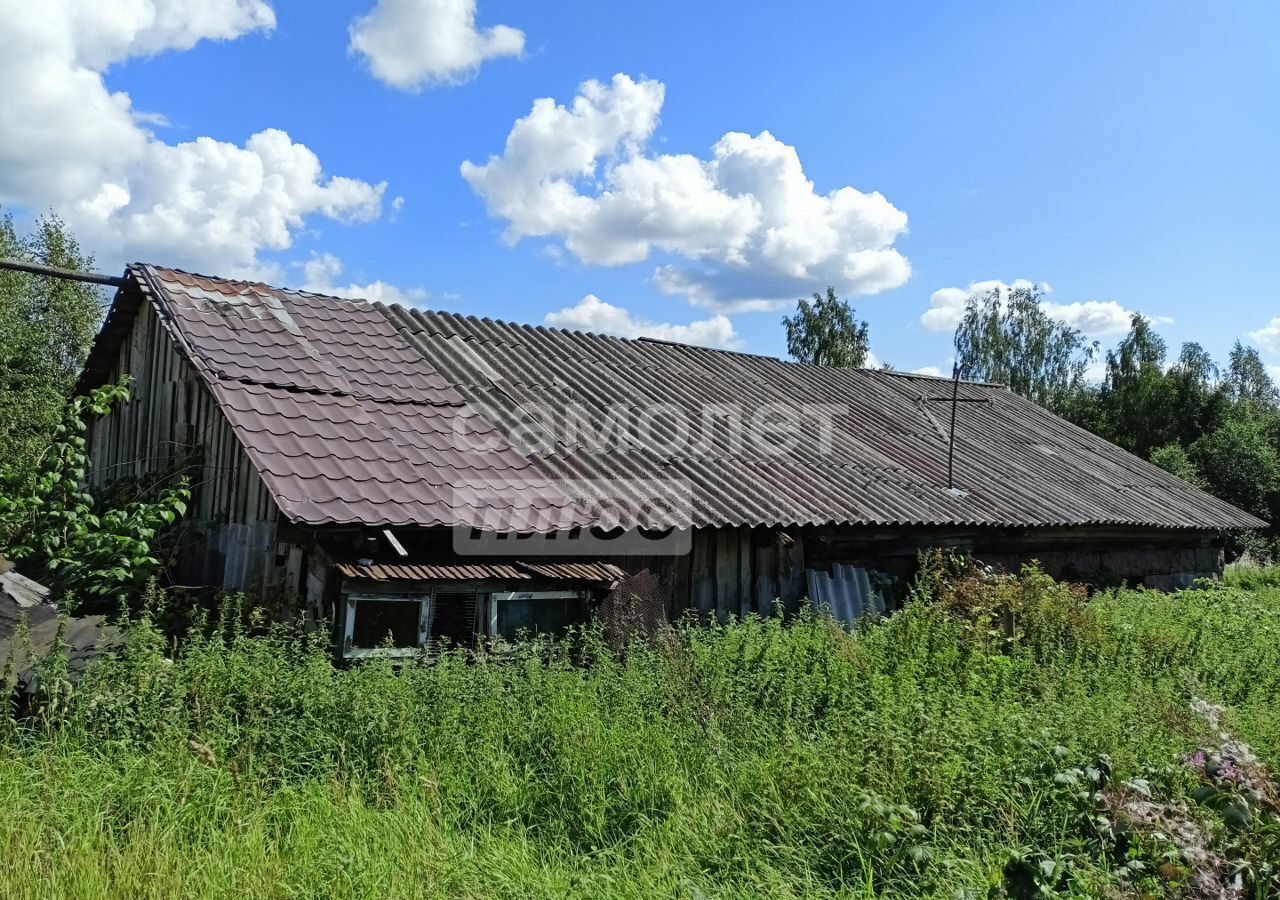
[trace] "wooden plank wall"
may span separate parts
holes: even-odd
[[[773,614],[780,600],[786,613],[794,613],[804,593],[804,545],[799,531],[761,528],[697,529],[691,535],[692,548],[686,556],[677,558],[672,562],[673,604],[677,615],[687,609],[694,609],[708,619],[713,617],[722,622],[751,614],[765,616]]]
[[[272,587],[279,576],[275,564],[275,532],[278,512],[274,502],[198,372],[179,350],[149,302],[141,306],[128,341],[124,341],[108,380],[117,381],[124,373],[130,376],[131,400],[90,426],[89,447],[92,467],[89,479],[95,487],[123,477],[145,478],[180,467],[190,480],[194,496],[187,515],[188,539],[184,541],[177,578],[185,584],[241,590]]]
[[[1215,577],[1221,574],[1222,562],[1215,533],[1190,530],[1163,530],[1116,526],[1086,526],[1043,528],[1006,528],[827,526],[805,530],[806,555],[811,568],[828,569],[835,563],[853,564],[909,579],[915,576],[919,551],[935,548],[951,549],[1014,572],[1034,559],[1053,577],[1102,585],[1123,581],[1159,586],[1172,582],[1178,585],[1198,577]]]

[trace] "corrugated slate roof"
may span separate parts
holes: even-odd
[[[334,298],[135,265],[133,271],[211,386],[238,436],[287,518],[304,524],[477,525],[536,519],[542,531],[592,522],[602,499],[642,504],[656,492],[680,499],[646,518],[647,525],[710,526],[841,524],[1052,526],[1097,524],[1196,529],[1258,527],[1262,522],[995,385],[960,384],[955,451],[956,492],[947,488],[949,381],[868,370],[834,369],[657,341],[624,339]],[[743,418],[763,409],[806,410],[813,432],[783,453],[769,453],[759,441],[742,441],[720,420],[681,443],[677,423],[703,424],[708,411]],[[533,425],[570,410],[591,422],[585,437],[544,442]],[[601,444],[590,435],[612,416],[643,425],[628,432],[628,441]],[[817,411],[830,411],[826,442]]]
[[[564,479],[629,481],[674,480],[691,489],[690,519],[696,526],[843,524],[1054,526],[1098,524],[1200,529],[1258,527],[1260,521],[994,384],[962,383],[958,393],[955,465],[956,492],[947,487],[949,380],[862,369],[834,369],[733,352],[527,326],[395,306],[387,311],[406,338],[466,397],[506,432],[518,434],[521,424],[570,403],[591,413],[597,425],[619,410],[639,411],[669,404],[685,422],[699,422],[706,408],[737,408],[746,416],[759,409],[789,407],[834,410],[829,446],[823,448],[817,434],[778,456],[762,452],[759,445],[734,446],[720,430],[673,453],[669,432],[639,430],[631,435],[636,446],[597,448],[578,441],[531,449],[548,474]]]

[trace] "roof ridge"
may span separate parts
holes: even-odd
[[[381,310],[389,309],[402,310],[412,315],[418,313],[430,313],[455,316],[515,328],[553,331],[568,335],[575,335],[634,343],[662,345],[702,352],[765,360],[791,366],[824,370],[839,368],[910,380],[953,381],[950,377],[867,367],[837,367],[786,359],[772,355],[689,343],[645,336],[631,337],[544,324],[536,324],[437,308],[429,309],[363,298],[345,297],[333,294],[272,285],[265,282],[206,275],[175,267],[159,266],[148,263],[134,263],[129,266],[144,266],[154,269],[164,269],[193,277],[324,299],[341,303],[364,303]],[[962,383],[975,386],[1006,388],[1004,384],[978,380],[962,379]]]
[[[362,301],[380,309],[396,310],[409,315],[426,314],[448,315],[520,329],[543,330],[563,334],[619,341],[625,344],[649,344],[668,346],[700,352],[764,360],[789,366],[827,371],[840,370],[863,372],[903,379],[952,382],[950,377],[867,367],[837,367],[786,359],[772,355],[682,342],[645,336],[631,337],[544,324],[534,324],[441,309],[427,309],[367,299]],[[972,386],[1006,388],[1002,383],[963,379],[961,383]],[[351,298],[333,298],[340,300]]]

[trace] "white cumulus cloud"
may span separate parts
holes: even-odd
[[[1117,337],[1128,332],[1134,312],[1115,301],[1079,301],[1068,303],[1058,303],[1042,298],[1041,305],[1047,314],[1093,338]],[[1012,289],[1036,289],[1036,283],[1026,279],[1016,279],[1011,283],[995,280],[977,281],[970,284],[968,288],[950,287],[939,289],[930,297],[930,306],[920,317],[921,325],[928,331],[942,332],[954,330],[963,317],[968,297],[975,295],[982,296],[994,290],[1006,294]],[[1148,316],[1155,323],[1172,323],[1173,319],[1163,316]],[[1042,294],[1048,293],[1048,284],[1040,283],[1039,288]]]
[[[365,221],[379,215],[384,186],[350,178],[325,176],[316,154],[281,130],[267,129],[249,137],[242,146],[206,137],[178,144],[164,143],[148,128],[164,122],[162,114],[136,112],[127,93],[110,91],[103,77],[111,65],[132,58],[189,48],[201,40],[226,40],[275,26],[271,5],[258,0],[0,0],[0,38],[6,47],[0,65],[0,201],[36,209],[51,208],[63,216],[85,244],[113,262],[126,255],[228,274],[262,274],[259,250],[287,248],[308,215],[318,215],[345,221]]]
[[[303,264],[304,283],[302,290],[338,297],[367,300],[389,304],[396,303],[409,306],[422,306],[427,300],[430,294],[422,287],[404,288],[379,280],[363,284],[352,282],[341,284],[338,280],[343,270],[343,264],[337,256],[329,253],[315,254]]]
[[[601,265],[637,263],[660,251],[682,259],[657,268],[653,281],[662,290],[719,310],[778,309],[827,284],[846,294],[869,294],[900,285],[910,276],[910,263],[892,244],[907,229],[907,216],[877,192],[865,193],[847,185],[821,195],[804,173],[797,151],[765,130],[756,135],[730,131],[718,140],[707,160],[688,154],[654,153],[649,145],[657,126],[666,91],[662,82],[619,74],[608,84],[587,80],[569,106],[542,97],[512,126],[503,152],[482,164],[463,162],[460,171],[494,216],[505,220],[507,241],[539,236],[558,240],[580,262]]]
[[[934,292],[930,299],[930,307],[920,316],[920,321],[927,331],[952,331],[963,318],[967,299],[974,294],[984,295],[993,290],[1006,292],[1013,288],[1024,289],[1034,289],[1036,284],[1025,279],[1016,279],[1011,285],[999,280],[973,281],[968,288],[950,287],[942,288]]]
[[[1280,354],[1280,316],[1272,318],[1267,325],[1257,330],[1248,333],[1248,337],[1262,349],[1272,353]]]
[[[939,366],[929,365],[910,370],[912,374],[922,375],[936,377],[943,377],[944,373]]]
[[[627,338],[648,337],[695,345],[731,349],[742,345],[728,316],[720,314],[684,325],[655,322],[635,315],[623,308],[610,304],[591,294],[587,294],[576,305],[549,313],[544,318],[544,324],[562,328],[614,335]]]
[[[483,62],[491,58],[521,55],[526,38],[522,31],[506,25],[478,28],[476,22],[477,10],[475,0],[379,0],[373,10],[351,22],[348,51],[363,58],[373,76],[392,87],[404,90],[418,90],[427,85],[459,83],[473,76]]]
[[[1115,301],[1080,301],[1064,304],[1042,301],[1042,306],[1050,316],[1063,322],[1091,337],[1100,338],[1121,336],[1129,331],[1134,312]],[[1165,316],[1146,316],[1155,324],[1169,324],[1174,320]]]

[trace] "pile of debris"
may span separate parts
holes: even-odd
[[[0,554],[0,668],[16,675],[18,694],[29,694],[35,691],[35,675],[39,662],[55,649],[62,624],[56,604],[51,601],[48,588],[16,571],[4,556]],[[68,672],[72,680],[77,679],[92,659],[119,641],[116,630],[106,623],[105,616],[67,617],[61,641],[66,645]]]

